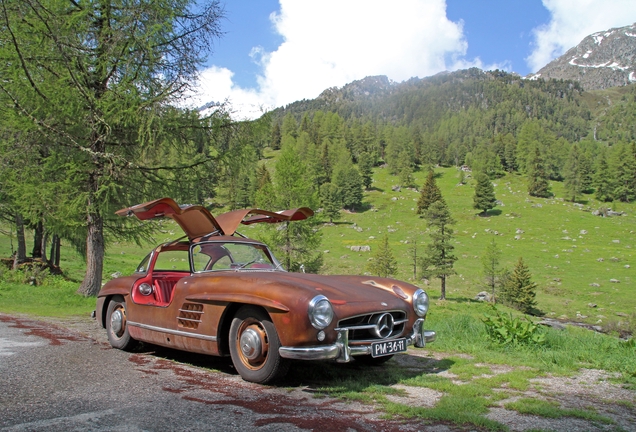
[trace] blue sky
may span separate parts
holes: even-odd
[[[416,76],[422,78],[443,71],[475,66],[484,69],[499,68],[526,76],[579,43],[587,34],[636,22],[636,0],[398,0],[394,2],[383,0],[227,0],[224,4],[226,18],[221,25],[225,35],[216,42],[201,77],[198,94],[192,105],[213,101],[229,101],[237,117],[255,118],[264,111],[305,98],[315,98],[325,89],[334,86],[340,87],[354,80],[373,75],[385,75],[397,82]]]

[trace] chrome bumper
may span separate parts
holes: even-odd
[[[335,328],[338,334],[336,342],[332,345],[328,345],[304,347],[279,347],[280,357],[297,360],[335,360],[342,363],[351,362],[352,356],[365,355],[371,355],[371,344],[363,345],[349,346],[348,333],[348,329]],[[412,333],[406,337],[406,345],[421,348],[436,340],[436,332],[423,329],[425,319],[417,319],[414,324]]]

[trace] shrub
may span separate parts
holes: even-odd
[[[513,318],[512,314],[501,314],[493,305],[493,310],[494,314],[485,314],[483,321],[486,327],[486,331],[489,339],[498,344],[519,346],[517,345],[540,344],[545,343],[546,337],[544,331],[537,325],[527,319]]]

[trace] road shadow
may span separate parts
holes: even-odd
[[[305,392],[322,394],[360,391],[370,386],[377,385],[387,386],[397,384],[406,379],[429,374],[436,374],[447,370],[453,366],[454,361],[449,359],[439,359],[406,353],[396,355],[385,363],[381,365],[370,365],[360,361],[353,361],[349,363],[337,363],[333,361],[292,361],[288,374],[284,377],[271,385],[275,387],[303,388]],[[186,352],[144,343],[135,352],[156,357],[162,359],[210,370],[233,376],[238,375],[229,357],[219,357]]]
[[[287,375],[274,385],[281,387],[302,387],[304,391],[309,393],[328,394],[354,392],[361,391],[374,385],[388,386],[397,384],[407,379],[430,374],[436,374],[447,370],[454,364],[454,360],[425,357],[406,353],[397,355],[382,365],[370,365],[360,361],[353,361],[349,363],[339,363],[328,361],[317,362],[303,361],[293,362]]]

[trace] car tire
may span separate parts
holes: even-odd
[[[253,306],[243,306],[238,310],[231,323],[229,334],[229,349],[234,366],[243,379],[247,381],[264,384],[275,380],[285,375],[289,367],[289,361],[279,355],[280,341],[276,329],[269,316],[263,309]]]
[[[378,357],[373,357],[370,355],[363,355],[361,356],[354,356],[355,360],[365,365],[374,366],[378,366],[383,364],[390,360],[394,355],[389,355]]]
[[[120,296],[116,296],[109,302],[106,317],[106,328],[109,341],[112,347],[126,351],[129,351],[133,349],[138,345],[138,341],[132,338],[129,334],[126,317],[126,303]]]

